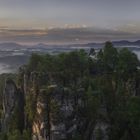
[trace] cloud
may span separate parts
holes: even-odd
[[[128,33],[139,34],[140,34],[140,23],[128,23],[117,27],[118,31],[123,31]]]
[[[140,35],[140,31],[139,33],[134,33],[131,31],[129,32],[128,30],[120,29],[115,30],[107,29],[96,28],[83,26],[69,26],[66,28],[52,28],[47,30],[35,29],[28,30],[18,29],[14,30],[8,29],[6,26],[4,29],[4,27],[0,29],[0,42],[5,42],[10,41],[26,43],[40,43],[38,42],[45,43],[49,43],[53,44],[60,43],[79,43],[98,42],[103,42],[109,40],[123,40],[121,39],[131,40],[138,39]]]

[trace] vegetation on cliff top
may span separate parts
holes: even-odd
[[[24,136],[26,136],[26,139],[30,137],[32,132],[32,126],[36,112],[36,105],[37,99],[34,93],[37,93],[39,89],[45,89],[51,85],[56,85],[61,90],[56,92],[61,92],[62,88],[68,90],[64,90],[64,94],[74,97],[75,101],[75,112],[78,122],[83,122],[76,131],[74,136],[66,139],[81,140],[90,140],[93,136],[92,134],[98,121],[107,125],[107,134],[102,134],[101,128],[96,130],[96,139],[101,140],[107,135],[108,140],[140,140],[140,123],[139,119],[140,113],[140,78],[139,61],[136,55],[132,52],[125,48],[118,50],[109,42],[107,42],[104,48],[97,52],[95,52],[93,48],[90,52],[90,55],[83,50],[78,50],[73,52],[67,53],[63,53],[53,56],[48,54],[44,55],[33,54],[30,59],[29,63],[23,68],[20,69],[18,77],[18,85],[21,85],[23,80],[23,73],[29,75],[34,72],[38,74],[36,82],[33,86],[28,83],[28,88],[32,88],[36,91],[29,90],[26,99],[25,113],[28,117],[28,123],[30,124],[25,127],[23,133],[18,130],[12,130],[5,135],[3,134],[0,139],[3,140],[14,140],[25,139]],[[54,117],[57,121],[61,121],[61,114],[58,113],[58,106],[51,100],[50,105],[52,106],[51,110]],[[84,101],[82,106],[76,105],[79,95],[82,99]]]

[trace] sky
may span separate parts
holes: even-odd
[[[139,15],[140,11],[140,0],[0,0],[0,41],[8,41],[8,40],[12,41],[26,42],[28,39],[28,42],[38,41],[39,42],[45,41],[54,42],[64,41],[71,42],[81,42],[81,40],[84,42],[111,40],[117,40],[121,39],[134,40],[138,39],[140,34],[140,19]]]

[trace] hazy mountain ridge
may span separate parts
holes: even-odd
[[[26,48],[30,49],[35,48],[33,49],[38,48],[46,49],[52,47],[52,48],[56,47],[60,48],[59,47],[63,48],[64,47],[93,47],[98,48],[99,46],[99,48],[104,46],[105,43],[96,43],[92,42],[94,43],[79,44],[68,44],[56,45],[52,45],[43,43],[39,43],[34,45],[24,45],[17,43],[11,42],[8,42],[4,43],[0,43],[0,49],[21,49]],[[115,47],[126,46],[136,46],[140,47],[140,40],[134,41],[133,42],[126,40],[121,40],[119,41],[112,41],[112,42]]]

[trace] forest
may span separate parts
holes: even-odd
[[[140,62],[135,54],[127,48],[120,48],[118,49],[113,46],[111,42],[106,42],[103,48],[98,51],[96,51],[92,48],[89,53],[84,50],[78,50],[67,53],[61,53],[57,55],[43,54],[33,54],[27,64],[19,68],[19,72],[16,74],[2,74],[0,77],[0,117],[1,121],[0,126],[0,140],[140,140]]]

